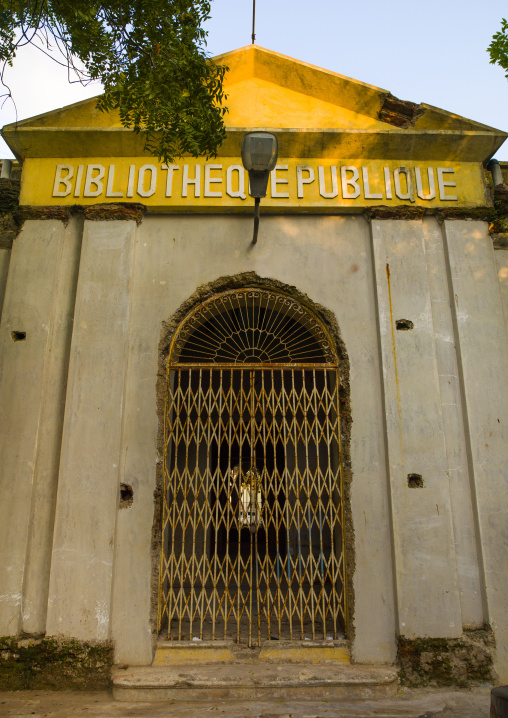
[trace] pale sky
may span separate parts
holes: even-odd
[[[508,82],[501,67],[490,65],[486,50],[503,17],[508,16],[508,3],[496,0],[480,3],[473,0],[429,0],[419,3],[402,0],[364,0],[358,3],[334,0],[256,0],[256,44],[266,48],[388,90],[401,99],[427,103],[508,132]],[[68,85],[66,71],[34,49],[24,48],[4,75],[17,103],[18,119],[23,119],[58,108],[101,93],[100,85],[82,87],[78,84]],[[213,0],[207,48],[212,56],[250,44],[252,28],[252,0]],[[0,110],[0,127],[16,120],[15,110],[8,100]],[[508,160],[508,141],[495,156],[500,160]],[[0,158],[13,155],[1,139]]]

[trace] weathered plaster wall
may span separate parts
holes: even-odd
[[[264,216],[257,246],[251,246],[252,219],[233,216],[148,216],[137,226],[135,221],[84,221],[74,218],[67,226],[56,220],[28,221],[13,246],[2,321],[0,391],[0,453],[4,500],[0,506],[1,571],[0,633],[41,632],[93,642],[114,640],[117,663],[146,664],[153,660],[150,606],[153,589],[151,546],[157,454],[156,380],[161,326],[203,283],[249,271],[294,287],[335,314],[350,361],[352,427],[351,440],[351,497],[356,565],[352,579],[355,599],[353,657],[358,662],[390,662],[396,659],[396,637],[459,639],[465,627],[491,623],[498,646],[496,670],[508,680],[506,588],[499,547],[508,541],[501,507],[506,504],[506,475],[503,460],[506,438],[506,319],[505,252],[493,252],[486,223],[455,220],[441,225],[432,217],[414,221],[368,220],[360,216]],[[120,483],[133,487],[133,502],[118,512]],[[421,475],[423,486],[410,487],[408,474]],[[10,331],[27,331],[25,340],[13,342]]]
[[[506,507],[508,503],[508,475],[506,461],[508,414],[508,375],[506,369],[508,350],[508,341],[493,246],[486,222],[474,222],[445,221],[444,228],[449,262],[453,315],[463,388],[466,432],[477,526],[477,543],[484,593],[484,610],[495,635],[497,650],[494,666],[502,683],[508,681],[508,594],[506,583],[508,572]]]
[[[422,221],[372,220],[372,234],[375,262],[387,429],[387,441],[394,528],[395,561],[399,620],[398,631],[401,635],[442,637],[461,635],[461,623],[447,466],[429,279],[427,268]],[[412,322],[413,329],[399,331],[395,326],[403,319]],[[410,475],[421,476],[422,486],[411,487]]]
[[[116,520],[119,498],[120,472],[119,468],[130,306],[129,292],[136,225],[134,221],[86,222],[84,229],[70,357],[51,566],[47,623],[47,634],[70,636],[86,641],[107,641],[111,635],[111,600]]]
[[[146,217],[137,230],[131,300],[131,347],[126,384],[122,456],[125,480],[135,488],[133,507],[119,515],[116,549],[113,635],[119,660],[125,662],[140,661],[139,644],[144,645],[143,661],[152,656],[148,628],[150,593],[149,539],[153,517],[153,498],[157,417],[155,411],[155,378],[158,362],[157,351],[160,328],[200,284],[249,270],[294,286],[335,313],[350,359],[353,418],[351,451],[353,472],[352,504],[355,527],[356,567],[354,576],[355,598],[355,659],[365,661],[392,661],[395,653],[389,507],[387,499],[379,366],[373,280],[368,223],[360,217],[336,218],[307,218],[263,217],[258,245],[251,246],[252,223],[249,218],[172,217]],[[375,612],[377,617],[375,624],[367,618]],[[354,310],[349,297],[355,296]]]
[[[436,355],[447,462],[446,474],[448,478],[461,613],[461,625],[473,628],[481,627],[485,621],[480,574],[476,544],[477,538],[474,508],[472,504],[471,485],[471,473],[469,465],[463,415],[464,411],[458,362],[456,349],[447,262],[442,225],[429,217],[423,220],[423,232],[432,314]]]
[[[0,318],[1,316],[7,282],[8,273],[10,260],[11,248],[0,248]]]
[[[2,597],[0,604],[0,635],[10,635],[21,631],[40,632],[45,630],[48,580],[53,530],[54,506],[57,482],[70,335],[72,328],[74,289],[81,236],[81,223],[77,218],[66,227],[59,221],[36,222],[28,220],[13,246],[3,308],[0,338],[0,454],[2,500],[0,504],[0,544],[3,550],[0,565],[0,582]]]
[[[499,284],[503,309],[504,318],[506,326],[508,327],[508,249],[502,249],[495,251],[495,257]]]

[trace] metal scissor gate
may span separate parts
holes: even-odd
[[[159,607],[159,628],[170,640],[231,639],[257,646],[263,639],[339,638],[345,633],[345,577],[341,469],[338,368],[336,355],[320,321],[304,307],[288,296],[257,289],[228,291],[205,302],[184,321],[173,340],[168,367],[168,389],[165,419],[165,453]]]

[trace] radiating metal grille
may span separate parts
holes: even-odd
[[[206,301],[188,317],[179,329],[173,345],[172,362],[177,363],[279,363],[313,363],[332,362],[336,360],[324,330],[319,321],[294,299],[276,293],[258,289],[248,289],[225,292]]]
[[[160,578],[159,627],[171,640],[232,639],[258,646],[263,639],[337,638],[343,635],[345,623],[345,576],[341,484],[339,397],[337,367],[323,360],[333,356],[327,352],[315,365],[253,362],[250,354],[248,363],[169,364],[166,413],[162,548]],[[193,342],[192,350],[183,343],[178,348],[178,358],[190,358],[198,346]],[[214,316],[219,325],[226,326],[227,318]],[[260,331],[255,349],[264,338]]]

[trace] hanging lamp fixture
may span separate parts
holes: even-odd
[[[254,231],[252,243],[256,244],[257,239],[260,215],[260,199],[266,197],[269,174],[275,167],[278,155],[278,139],[274,134],[262,131],[253,131],[245,134],[242,141],[241,156],[243,165],[249,174],[249,190],[251,197],[255,198],[254,223]]]

